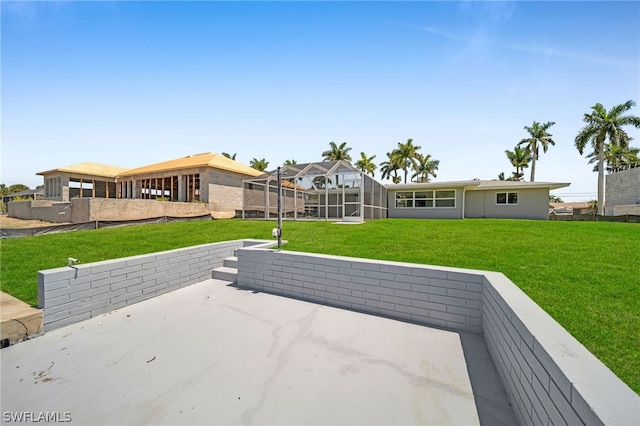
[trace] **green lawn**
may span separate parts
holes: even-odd
[[[623,223],[499,220],[410,220],[390,219],[373,221],[358,225],[340,225],[324,222],[284,222],[284,238],[289,241],[285,248],[291,250],[499,271],[505,274],[638,393],[640,393],[640,225]],[[218,241],[243,238],[269,239],[276,222],[229,220],[160,224],[75,232],[7,240],[1,242],[1,289],[33,305],[37,304],[37,271],[66,265],[66,257],[77,257],[84,263]]]

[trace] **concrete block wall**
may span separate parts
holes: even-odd
[[[40,308],[44,308],[44,329],[47,331],[93,317],[183,287],[211,278],[213,269],[222,265],[224,258],[232,255],[235,249],[260,242],[251,240],[237,240],[203,245],[143,255],[41,271],[38,274],[38,303]]]
[[[631,213],[614,212],[614,207],[618,205],[629,205],[640,204],[640,167],[605,175],[605,215],[637,214]]]
[[[410,321],[420,324],[480,333],[482,326],[482,275],[444,268],[436,269],[424,265],[383,262],[372,260],[257,249],[238,250],[238,284],[240,288],[248,288],[338,307]]]
[[[485,272],[483,298],[483,336],[488,349],[521,423],[562,425],[640,424],[640,398],[591,353],[516,286],[502,274]]]
[[[495,365],[521,424],[640,424],[640,398],[582,345],[506,277],[499,273],[331,256],[260,249],[256,247],[237,250],[239,288],[252,289],[334,306],[455,330],[471,331],[482,334]]]

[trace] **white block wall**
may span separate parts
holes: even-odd
[[[583,424],[640,425],[640,398],[582,345],[506,277],[499,273],[301,253],[250,248],[237,250],[239,287],[273,293],[320,303],[448,329],[470,331],[482,334],[517,416],[522,424],[567,425]]]

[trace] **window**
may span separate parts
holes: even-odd
[[[395,208],[455,208],[455,200],[456,190],[431,190],[423,191],[402,191],[396,192]]]
[[[517,205],[518,203],[518,193],[516,192],[503,192],[501,193],[497,193],[496,196],[496,204],[501,205]]]

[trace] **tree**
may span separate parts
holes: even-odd
[[[401,179],[398,175],[398,170],[401,170],[399,158],[395,155],[395,151],[386,153],[388,160],[380,163],[382,175],[382,179],[389,178],[387,179],[392,179],[393,183],[399,183]]]
[[[513,151],[505,150],[505,153],[513,166],[514,166],[516,170],[513,174],[513,180],[517,181],[521,180],[524,174],[524,168],[528,167],[532,157],[528,149],[515,146]]]
[[[418,154],[418,163],[415,172],[412,176],[412,180],[419,183],[425,183],[430,181],[429,176],[437,177],[436,172],[439,164],[439,160],[432,159],[432,157],[430,154],[424,155]]]
[[[283,166],[297,165],[297,161],[293,159],[289,160],[285,160],[283,164]]]
[[[250,167],[251,167],[259,171],[265,171],[268,167],[269,162],[264,159],[264,158],[259,160],[255,158],[253,158],[250,162]]]
[[[550,133],[548,133],[548,129],[556,123],[554,122],[549,122],[542,124],[538,122],[534,121],[531,127],[525,125],[524,128],[530,134],[529,138],[522,139],[517,145],[525,145],[531,156],[531,176],[530,181],[534,183],[535,177],[535,170],[536,162],[539,157],[539,145],[543,147],[543,152],[546,153],[550,145],[555,145],[555,144]]]
[[[605,169],[607,173],[614,173],[636,167],[640,164],[640,148],[626,147],[616,145],[606,144],[605,145],[604,159],[607,164]],[[589,164],[595,163],[599,160],[597,154],[595,151],[586,156],[590,159]],[[596,164],[593,169],[594,173],[598,171],[598,164]]]
[[[30,189],[29,187],[23,184],[13,184],[15,185],[10,185],[7,189],[7,194],[11,194],[19,192],[26,191]]]
[[[349,152],[352,148],[346,146],[348,142],[343,142],[338,146],[333,140],[330,144],[331,149],[323,152],[322,155],[324,160],[333,161],[341,160],[351,162],[352,160],[351,155],[350,157]]]
[[[363,152],[361,152],[361,159],[356,162],[355,165],[359,170],[372,176],[374,176],[374,172],[377,167],[373,161],[376,157],[376,155],[369,157]]]
[[[229,158],[233,160],[236,160],[236,155],[238,154],[234,153],[235,154],[231,155],[225,152],[223,152],[222,155],[227,158]]]
[[[549,198],[549,202],[557,203],[561,203],[564,201],[561,198],[555,195],[551,195],[550,193]]]
[[[418,165],[418,159],[419,153],[418,151],[422,148],[419,146],[413,145],[413,139],[409,138],[406,143],[398,142],[398,148],[392,153],[397,159],[398,163],[400,167],[404,172],[404,183],[408,183],[407,182],[408,171],[410,167],[414,170],[416,170]]]
[[[631,115],[622,115],[632,108],[636,103],[630,100],[622,104],[615,106],[608,111],[602,104],[598,103],[591,107],[592,111],[584,114],[583,120],[586,124],[580,131],[575,139],[575,145],[581,155],[582,155],[587,144],[590,142],[598,158],[598,197],[597,201],[598,215],[604,215],[604,178],[605,144],[608,139],[610,145],[626,147],[631,139],[622,127],[630,125],[640,129],[640,117]]]

